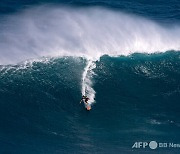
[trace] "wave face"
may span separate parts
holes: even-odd
[[[179,142],[180,115],[179,111],[180,107],[179,103],[180,97],[180,52],[165,52],[167,53],[150,55],[144,54],[134,54],[130,56],[113,57],[105,56],[101,57],[99,61],[94,62],[95,67],[89,70],[94,74],[88,77],[91,81],[90,87],[96,92],[96,103],[92,105],[92,109],[90,112],[86,111],[83,105],[79,103],[82,90],[82,74],[88,63],[90,62],[83,58],[78,58],[68,57],[52,59],[46,59],[42,62],[36,62],[18,65],[5,66],[1,66],[0,73],[0,117],[1,125],[0,130],[1,134],[1,147],[0,152],[18,153],[20,151],[24,153],[92,153],[96,152],[101,153],[130,153],[132,149],[132,145],[137,141],[144,141],[154,140],[162,142]],[[178,152],[178,149],[166,149],[166,152]],[[156,152],[161,152],[165,149],[157,149]],[[152,152],[149,148],[145,152]],[[136,151],[141,153],[141,150]]]
[[[1,53],[0,64],[10,64],[15,63],[29,59],[50,56],[50,57],[59,56],[84,56],[98,59],[101,55],[107,54],[112,56],[127,55],[137,52],[142,53],[164,52],[170,50],[180,50],[180,26],[177,24],[172,24],[167,26],[163,26],[157,22],[130,14],[103,8],[81,8],[65,7],[61,6],[57,7],[50,7],[41,6],[21,12],[15,15],[7,17],[3,23],[1,23],[0,38]]]

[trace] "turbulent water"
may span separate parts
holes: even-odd
[[[153,150],[150,142],[180,144],[180,103],[180,31],[180,3],[175,0],[170,2],[166,1],[114,1],[103,0],[75,1],[51,1],[45,0],[33,1],[18,1],[2,0],[0,4],[0,146],[0,153],[108,153],[180,153],[180,147],[164,147],[160,144]],[[84,105],[79,103],[82,95],[86,95],[90,98],[89,102],[92,107],[92,111],[86,111]],[[148,143],[145,147],[132,147],[135,143]]]

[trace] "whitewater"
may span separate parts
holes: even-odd
[[[96,67],[96,65],[95,61],[94,61],[91,59],[90,58],[87,62],[87,64],[82,75],[82,97],[83,95],[88,97],[89,99],[89,104],[91,104],[95,102],[95,91],[92,87],[93,83],[92,84],[92,79],[95,74],[94,75],[93,69],[97,68]]]

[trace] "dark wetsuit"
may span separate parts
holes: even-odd
[[[85,103],[88,103],[89,98],[84,96],[83,95],[82,100],[84,99]]]
[[[85,100],[86,103],[88,103],[89,98],[86,97]]]
[[[90,110],[91,108],[91,106],[88,102],[89,98],[86,96],[82,96],[82,98],[80,102],[81,104],[81,101],[84,101],[85,106],[87,110]]]

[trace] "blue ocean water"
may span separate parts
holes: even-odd
[[[178,0],[168,1],[120,0],[91,0],[87,1],[77,0],[50,0],[22,0],[0,0],[0,146],[0,153],[25,153],[29,154],[40,153],[46,154],[59,153],[108,153],[150,153],[175,154],[180,152],[180,147],[159,147],[161,143],[168,143],[180,144],[180,106],[179,102],[180,98],[180,23],[180,4]],[[79,103],[83,93],[89,96],[92,107],[92,111],[86,111],[84,105]],[[151,141],[156,141],[159,146],[154,150],[149,146]],[[131,147],[136,143],[147,143],[146,147]]]

